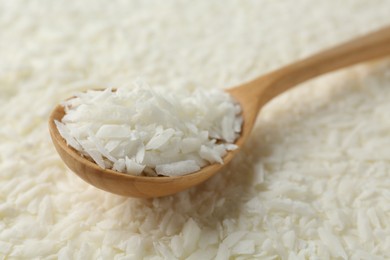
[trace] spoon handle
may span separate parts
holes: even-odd
[[[382,57],[390,54],[390,27],[386,27],[379,30],[354,39],[342,44],[321,52],[298,62],[290,64],[263,77],[258,78],[246,85],[257,89],[256,96],[260,97],[259,106],[260,107],[276,96],[296,85],[300,83],[326,73],[358,63]]]

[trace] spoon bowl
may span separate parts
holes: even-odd
[[[276,96],[305,81],[326,73],[358,63],[379,58],[390,54],[390,26],[324,51],[305,59],[289,65],[237,87],[226,90],[240,105],[242,110],[243,122],[241,134],[235,143],[238,147],[242,147],[252,131],[257,116],[262,106]],[[65,113],[64,109],[61,105],[57,105],[52,112],[49,119],[49,130],[54,145],[61,158],[70,169],[85,181],[98,188],[118,195],[145,198],[159,197],[173,194],[197,185],[210,178],[231,161],[239,149],[227,152],[223,160],[224,164],[211,164],[194,173],[182,176],[168,177],[157,177],[133,176],[107,169],[103,169],[93,162],[82,156],[79,152],[67,145],[65,141],[60,134],[55,124],[55,120],[61,121]]]
[[[50,115],[49,124],[50,135],[57,152],[68,167],[70,169],[85,181],[90,184],[100,189],[116,194],[124,196],[144,198],[159,197],[173,194],[189,188],[205,181],[216,173],[227,163],[233,158],[237,150],[229,151],[224,158],[224,164],[212,164],[201,169],[200,171],[183,176],[161,177],[134,176],[118,172],[113,170],[100,168],[97,164],[86,158],[80,155],[80,153],[68,145],[59,132],[55,124],[55,120],[60,121],[65,113],[63,106],[57,105]],[[244,141],[243,134],[235,143],[240,146]]]

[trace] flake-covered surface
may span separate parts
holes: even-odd
[[[35,257],[50,259],[217,259],[294,259],[317,258],[382,259],[390,258],[390,151],[389,147],[390,129],[390,64],[389,59],[352,68],[309,82],[278,98],[264,108],[248,143],[228,167],[209,181],[195,188],[170,197],[148,200],[124,198],[101,191],[86,184],[66,168],[55,151],[48,134],[47,119],[52,108],[59,102],[75,93],[86,89],[117,85],[139,76],[154,84],[176,87],[189,83],[206,88],[221,88],[233,86],[331,45],[390,23],[389,2],[384,0],[324,1],[192,1],[43,1],[1,0],[0,6],[0,257],[8,259],[31,259]]]

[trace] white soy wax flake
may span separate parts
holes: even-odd
[[[62,102],[66,112],[61,122],[56,121],[57,128],[68,144],[96,163],[102,168],[108,168],[116,171],[134,175],[154,176],[158,175],[171,176],[178,176],[196,172],[208,164],[217,163],[223,163],[223,157],[227,152],[238,148],[233,144],[241,130],[242,120],[240,107],[230,95],[221,90],[212,89],[208,91],[197,89],[191,92],[185,89],[179,89],[170,92],[163,88],[153,88],[141,81],[136,81],[133,88],[119,88],[115,91],[109,88],[103,91],[93,90],[77,94],[75,98]]]
[[[156,170],[157,174],[161,175],[172,176],[177,176],[181,175],[186,174],[200,170],[200,167],[195,161],[191,160],[185,160],[187,161],[182,161],[169,164],[159,165],[156,166]]]
[[[129,159],[127,156],[125,159],[126,171],[127,173],[135,175],[140,175],[143,171],[145,167],[145,165],[143,165],[139,164],[132,159]]]

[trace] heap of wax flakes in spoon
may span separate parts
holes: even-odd
[[[222,157],[230,150],[238,148],[233,144],[241,131],[242,119],[240,106],[233,100],[231,96],[222,90],[204,90],[196,89],[192,91],[181,89],[171,92],[163,88],[154,88],[135,82],[131,88],[119,88],[114,91],[108,88],[103,91],[93,90],[81,93],[63,103],[65,114],[61,121],[55,122],[62,137],[66,140],[67,144],[77,150],[80,154],[93,161],[102,168],[113,170],[134,175],[157,176],[176,176],[183,175],[198,171],[203,167],[214,163],[223,163]]]

